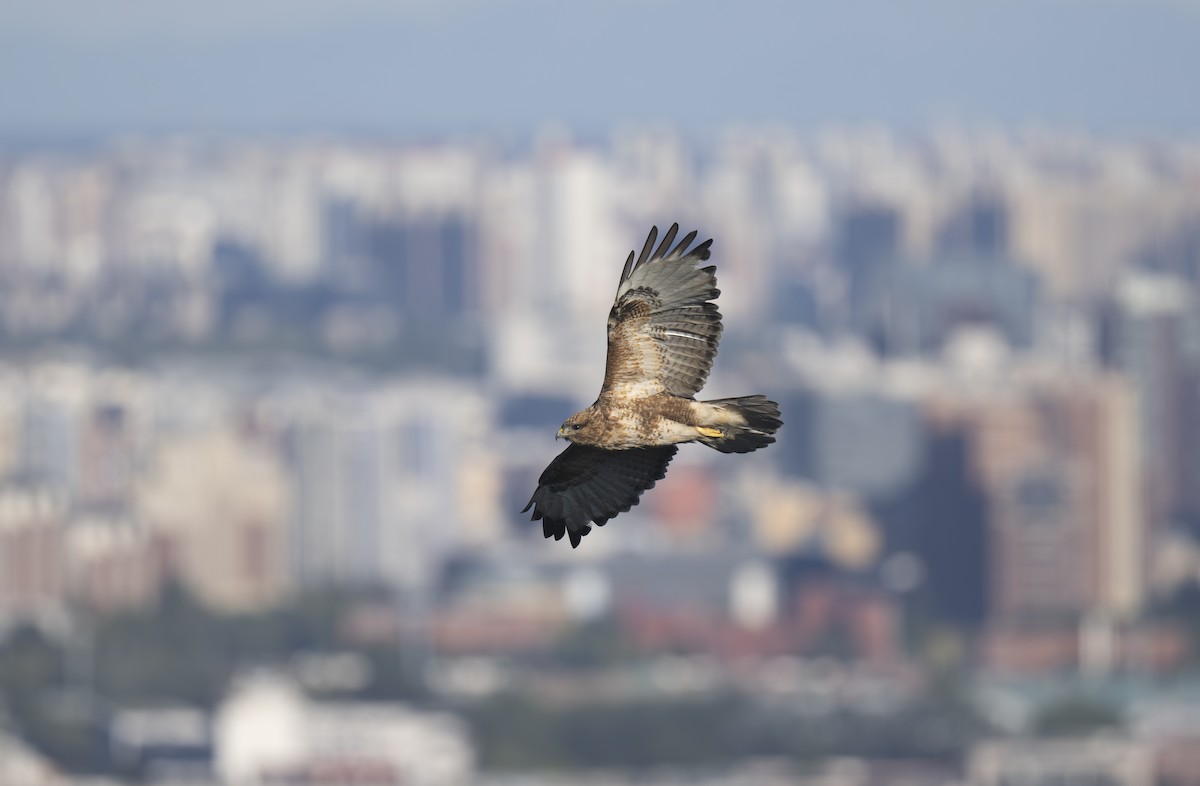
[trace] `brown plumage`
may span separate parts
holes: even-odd
[[[697,267],[710,256],[711,238],[688,251],[697,233],[691,232],[672,248],[679,227],[674,223],[656,249],[657,227],[652,228],[639,257],[629,252],[608,319],[608,349],[605,376],[599,397],[591,406],[567,418],[558,434],[573,443],[547,466],[525,511],[533,507],[532,520],[542,520],[545,537],[568,537],[574,548],[590,530],[638,503],[641,493],[663,478],[680,442],[700,442],[724,453],[746,453],[771,444],[781,423],[778,405],[760,395],[705,401],[694,400],[710,374],[722,329],[721,316],[713,300],[718,297],[714,267]]]

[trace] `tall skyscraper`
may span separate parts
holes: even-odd
[[[198,599],[215,608],[231,611],[261,610],[278,602],[289,587],[286,557],[289,534],[289,497],[285,473],[276,454],[222,427],[162,440],[151,469],[141,478],[137,495],[137,514],[147,529],[165,546],[168,568]]]
[[[1175,517],[1200,517],[1200,392],[1200,300],[1186,281],[1170,275],[1139,273],[1126,278],[1104,309],[1101,350],[1107,364],[1128,376],[1137,393],[1141,465],[1147,514],[1152,527],[1163,528]]]
[[[1068,621],[1090,614],[1123,619],[1139,610],[1144,600],[1145,525],[1138,490],[1135,400],[1127,385],[1117,377],[1101,375],[1067,379],[1047,378],[1025,380],[991,396],[967,402],[941,398],[934,404],[939,421],[961,423],[969,436],[971,465],[988,502],[991,622]]]
[[[64,609],[68,579],[63,544],[68,502],[67,497],[50,486],[39,484],[7,484],[0,487],[0,628],[15,619],[40,619],[48,621]]]
[[[292,542],[292,568],[297,581],[310,586],[331,583],[419,587],[435,574],[441,558],[453,547],[462,543],[496,509],[489,490],[471,487],[471,475],[491,418],[481,395],[453,383],[414,381],[370,392],[327,392],[295,406],[287,442],[294,494],[294,534]]]
[[[839,221],[835,238],[837,262],[849,281],[851,307],[856,317],[866,306],[866,302],[880,285],[885,273],[900,262],[902,233],[901,216],[895,208],[880,204],[862,204],[852,206],[844,210]]]
[[[942,227],[937,242],[939,252],[944,255],[967,255],[993,258],[1008,255],[1010,246],[1009,235],[1009,211],[999,196],[979,194],[972,197],[952,214]]]

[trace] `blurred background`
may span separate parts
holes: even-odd
[[[402,784],[698,784],[1132,786],[1200,784],[1200,46],[1200,6],[1190,0],[915,0],[905,3],[480,2],[263,0],[255,3],[0,2],[0,779],[3,786],[398,786]],[[713,239],[726,331],[706,398],[762,392],[781,402],[786,426],[770,449],[735,458],[684,448],[656,489],[573,551],[518,513],[556,451],[557,424],[594,398],[603,374],[606,315],[625,254],[673,221]]]

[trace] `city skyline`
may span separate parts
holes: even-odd
[[[820,758],[833,769],[797,783],[845,786],[894,781],[914,763],[922,786],[1005,783],[1007,745],[1048,775],[1144,786],[1155,773],[1200,783],[1190,739],[1200,737],[1200,718],[1175,711],[1200,689],[1200,500],[1193,481],[1200,463],[1200,146],[1193,142],[1132,143],[1065,133],[800,133],[762,128],[699,143],[671,130],[638,128],[586,143],[551,133],[523,151],[467,142],[124,140],[86,150],[14,152],[0,158],[0,704],[0,779],[25,769],[36,786],[79,783],[58,769],[157,783],[240,784],[398,782],[499,782],[553,766],[567,779],[593,768],[696,764],[712,776],[769,755],[792,775]],[[675,220],[711,238],[726,329],[710,388],[718,396],[762,390],[780,402],[786,423],[772,449],[730,461],[713,451],[683,451],[653,494],[572,550],[518,513],[555,449],[554,428],[593,397],[603,369],[605,320],[623,261],[651,225]],[[1076,733],[1111,728],[1120,747],[1100,756],[1087,738],[1043,739],[1065,725]],[[279,733],[312,743],[277,748]],[[445,756],[409,756],[434,744]]]
[[[536,437],[593,395],[604,349],[601,323],[625,240],[665,213],[711,234],[730,329],[713,384],[724,395],[736,378],[778,393],[785,408],[804,414],[760,466],[782,474],[775,486],[738,489],[741,468],[726,477],[701,455],[682,462],[684,484],[711,484],[737,507],[702,517],[664,484],[664,503],[639,512],[664,548],[675,526],[730,543],[748,526],[765,553],[824,547],[814,507],[845,508],[831,494],[876,504],[924,482],[932,436],[945,431],[976,443],[981,462],[994,429],[1020,434],[1030,467],[1005,465],[983,477],[1017,532],[1052,508],[1060,520],[1090,521],[1099,476],[1119,503],[1146,496],[1101,524],[1111,541],[1170,526],[1172,516],[1196,507],[1186,476],[1196,457],[1182,438],[1197,417],[1181,388],[1192,377],[1194,195],[1187,187],[1198,167],[1188,145],[1131,147],[1063,138],[936,137],[915,143],[873,134],[818,138],[764,134],[697,148],[671,135],[626,133],[599,147],[551,139],[527,155],[509,156],[455,143],[405,147],[118,146],[82,158],[29,156],[0,171],[1,332],[14,384],[6,414],[5,469],[16,481],[65,485],[83,509],[129,508],[184,541],[210,516],[244,518],[273,555],[292,532],[291,567],[265,566],[244,590],[250,604],[270,601],[288,581],[372,579],[400,585],[431,581],[405,551],[419,533],[438,533],[420,547],[443,555],[468,545],[522,540],[531,530],[516,513],[547,453]],[[856,512],[827,546],[860,568],[880,558],[880,523]],[[1104,600],[1078,579],[1075,605],[1135,609],[1142,601],[1141,567],[1125,565],[1121,601]],[[260,495],[214,513],[200,503],[239,474],[260,476]],[[439,411],[448,399],[513,440],[501,451]],[[1081,479],[1050,471],[1063,456],[1084,456],[1093,444],[1120,445],[1118,464],[1077,461]],[[1048,407],[1077,414],[1078,427],[1045,438],[1037,420]],[[87,361],[29,351],[55,341],[97,350]],[[1138,419],[1124,389],[1096,373],[1111,368],[1139,391]],[[188,466],[232,467],[231,454],[248,462],[230,476],[190,471]],[[1002,374],[1009,383],[977,403],[979,382]],[[136,359],[127,376],[107,373],[113,353]],[[359,363],[362,375],[328,374],[337,362]],[[264,451],[258,464],[234,437],[241,434]],[[376,547],[341,539],[355,531]]]

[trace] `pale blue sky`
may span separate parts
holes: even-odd
[[[412,135],[489,131],[522,134],[554,122],[591,134],[628,122],[665,121],[701,133],[733,124],[785,123],[803,128],[876,122],[913,130],[941,122],[1062,127],[1120,134],[1193,135],[1200,131],[1200,2],[1177,0],[751,0],[724,3],[665,0],[556,1],[550,0],[209,0],[198,4],[163,0],[50,0],[22,3],[0,0],[0,137],[36,139],[130,132],[359,132]]]

